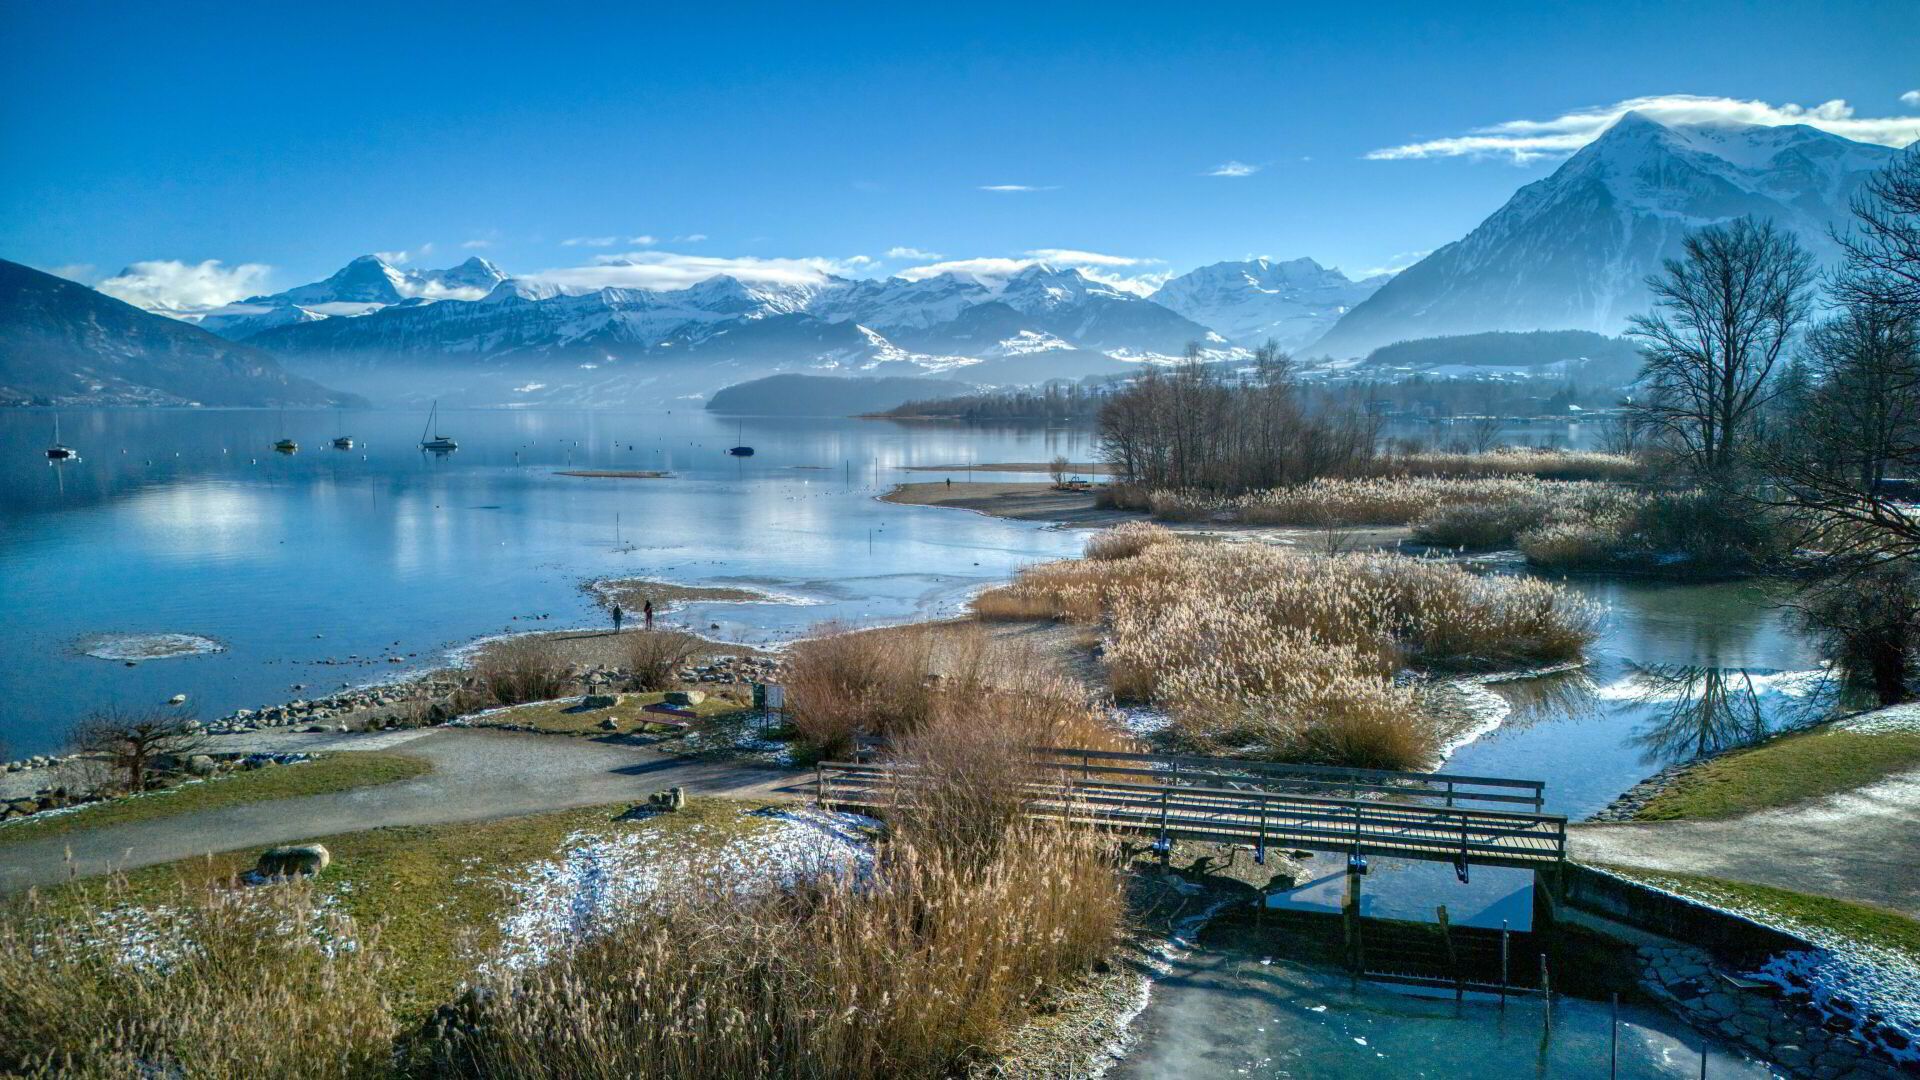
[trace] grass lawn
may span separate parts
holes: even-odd
[[[1609,871],[1792,931],[1807,932],[1817,943],[1822,933],[1902,953],[1914,964],[1920,964],[1920,922],[1903,914],[1872,905],[1793,892],[1779,888],[1696,875],[1611,866]]]
[[[499,924],[514,895],[505,881],[519,867],[554,856],[567,836],[583,832],[609,835],[624,830],[664,830],[688,851],[711,850],[766,826],[766,820],[746,813],[769,804],[696,797],[680,812],[627,821],[615,820],[633,804],[624,803],[476,823],[395,827],[317,838],[330,852],[333,862],[314,882],[319,891],[364,928],[376,927],[381,947],[392,954],[387,976],[396,1012],[405,1023],[421,1019],[471,975],[475,961],[499,943]],[[62,887],[49,898],[87,912],[120,904],[161,904],[184,883],[192,887],[217,886],[253,866],[262,847],[144,869],[116,881],[86,880]]]
[[[99,828],[242,804],[287,799],[392,783],[409,779],[430,771],[431,765],[423,759],[399,753],[354,751],[333,753],[309,762],[221,774],[214,778],[124,799],[110,800],[47,816],[35,816],[0,824],[0,846],[61,835],[77,830]]]
[[[1897,771],[1920,766],[1920,732],[1874,733],[1821,729],[1781,737],[1750,749],[1728,753],[1686,773],[1679,781],[1649,802],[1637,815],[1640,820],[1665,820],[1725,818],[1812,799],[1865,785]]]
[[[619,704],[611,708],[587,709],[580,706],[578,697],[515,706],[468,718],[461,722],[475,727],[510,726],[557,734],[606,734],[601,725],[607,719],[615,720],[621,731],[633,731],[648,723],[650,715],[642,710],[644,706],[663,702],[664,692],[619,694]],[[691,709],[701,721],[747,711],[738,701],[711,695]]]

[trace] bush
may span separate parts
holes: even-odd
[[[372,937],[357,942],[352,923],[315,908],[309,888],[298,882],[257,890],[226,883],[209,891],[187,890],[147,909],[119,905],[83,916],[29,897],[0,912],[0,1074],[33,1076],[332,1077],[391,1076],[395,1026],[379,984],[385,962]]]
[[[1154,545],[1177,542],[1174,534],[1165,528],[1145,522],[1130,522],[1098,532],[1088,539],[1084,553],[1088,559],[1109,560],[1128,558],[1141,553]]]
[[[794,724],[807,751],[821,757],[842,757],[853,749],[856,734],[891,736],[917,730],[933,712],[938,682],[943,678],[963,684],[979,683],[985,639],[968,640],[957,634],[956,648],[963,654],[944,677],[936,672],[934,631],[926,626],[872,631],[851,631],[832,623],[814,628],[814,636],[792,647],[786,683]]]
[[[1915,672],[1916,653],[1920,653],[1920,580],[1905,560],[1877,565],[1856,574],[1814,582],[1804,588],[1796,605],[1802,627],[1823,643],[1825,651],[1849,685],[1872,692],[1878,705],[1891,705],[1907,700]]]
[[[1599,452],[1510,448],[1482,453],[1451,453],[1429,452],[1408,454],[1383,462],[1383,468],[1386,473],[1417,477],[1449,477],[1458,478],[1524,476],[1553,481],[1599,481],[1630,482],[1644,478],[1648,466],[1631,456]]]
[[[558,651],[551,643],[535,635],[524,635],[493,643],[484,649],[474,664],[475,686],[490,705],[503,706],[549,700],[563,696],[569,686],[569,672]]]
[[[1539,525],[1547,515],[1548,509],[1543,503],[1532,500],[1517,500],[1510,503],[1463,504],[1439,507],[1425,513],[1413,523],[1413,536],[1419,543],[1443,547],[1474,548],[1491,548],[1512,543],[1519,533]]]
[[[626,667],[630,674],[629,689],[645,692],[668,690],[677,684],[679,670],[706,649],[706,643],[694,634],[668,630],[645,630],[622,635]]]

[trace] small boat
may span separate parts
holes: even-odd
[[[455,440],[435,432],[437,417],[437,400],[433,405],[420,442],[421,450],[436,452],[448,452],[457,450],[458,446]]]
[[[277,441],[273,446],[274,450],[283,454],[292,454],[298,451],[298,444],[293,440],[289,438],[284,438]]]
[[[77,451],[64,445],[60,441],[58,416],[56,414],[55,421],[54,441],[45,451],[47,459],[57,461],[78,459]]]
[[[755,452],[753,447],[744,445],[737,445],[728,449],[726,453],[732,456],[741,457],[753,456]],[[737,439],[743,434],[743,425],[737,429]]]
[[[342,435],[334,438],[331,442],[332,447],[338,450],[348,450],[353,448],[354,444],[353,437]]]

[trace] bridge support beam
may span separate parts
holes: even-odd
[[[1361,884],[1363,874],[1350,860],[1346,875],[1346,886],[1342,912],[1347,960],[1351,972],[1356,975],[1364,972],[1364,953],[1361,933],[1360,916]]]

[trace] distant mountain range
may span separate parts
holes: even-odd
[[[990,386],[1119,374],[1178,357],[1195,342],[1210,360],[1232,361],[1269,339],[1306,357],[1360,358],[1390,343],[1505,331],[1578,330],[1613,336],[1650,303],[1644,282],[1692,229],[1751,213],[1781,222],[1828,265],[1836,254],[1827,230],[1846,219],[1850,199],[1892,152],[1803,126],[1712,125],[1673,127],[1630,113],[1544,179],[1525,186],[1481,225],[1398,275],[1354,280],[1311,259],[1222,261],[1173,278],[1146,297],[1067,267],[1034,264],[1004,276],[949,272],[918,278],[751,281],[722,274],[680,289],[565,288],[548,281],[515,278],[480,257],[442,270],[409,270],[368,254],[323,280],[194,315],[202,328],[254,348],[223,353],[261,367],[261,349],[305,376],[388,400],[437,396],[453,404],[635,405],[711,394],[721,386],[781,373],[955,378]],[[69,390],[104,370],[95,349],[127,357],[140,349],[115,340],[105,323],[80,323],[60,332],[94,344],[66,354],[66,369],[14,375],[16,385]],[[1568,345],[1550,338],[1484,338],[1442,348],[1452,366],[1506,366],[1516,349]],[[1500,360],[1460,358],[1481,344],[1500,352]],[[1542,352],[1538,367],[1571,359]],[[40,330],[59,313],[42,309]]]
[[[1321,338],[1344,314],[1376,292],[1392,275],[1380,274],[1355,282],[1338,270],[1324,267],[1310,258],[1276,261],[1263,258],[1211,264],[1170,280],[1152,295],[1152,300],[1214,330],[1233,343],[1254,349],[1270,340],[1289,350],[1297,350]]]
[[[358,400],[286,372],[274,356],[252,345],[228,341],[196,327],[143,310],[87,287],[16,263],[0,260],[0,405],[211,405],[222,406],[325,405],[354,403]]]
[[[1651,303],[1643,281],[1676,255],[1687,232],[1747,214],[1772,219],[1794,233],[1822,263],[1831,264],[1836,254],[1828,229],[1847,220],[1850,201],[1870,174],[1888,163],[1892,150],[1849,140],[1808,126],[1711,125],[1671,127],[1630,112],[1544,179],[1526,186],[1462,240],[1444,246],[1389,281],[1341,318],[1308,352],[1354,357],[1395,341],[1497,330],[1578,329],[1614,335]]]

